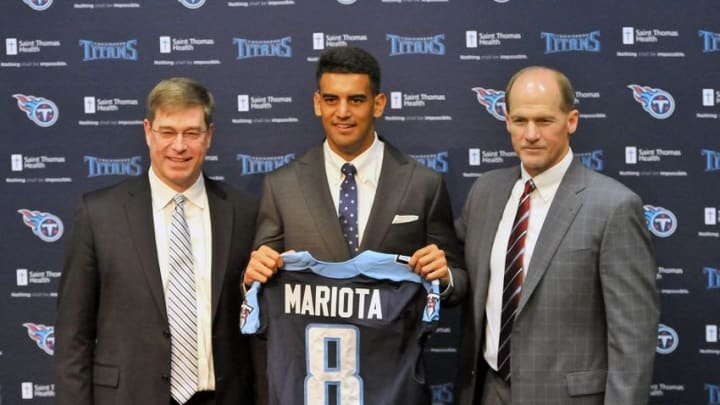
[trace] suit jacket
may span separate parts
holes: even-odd
[[[382,167],[374,201],[360,246],[360,251],[367,250],[408,255],[433,242],[444,250],[449,265],[453,270],[455,286],[443,300],[449,304],[460,302],[467,282],[462,257],[455,232],[449,196],[442,176],[421,165],[383,140],[384,148]],[[265,177],[258,218],[255,246],[267,245],[280,252],[287,250],[308,251],[317,259],[325,261],[345,261],[351,257],[342,232],[337,212],[329,190],[324,164],[323,148],[321,143],[290,164],[280,168]],[[265,386],[263,365],[265,361],[264,341],[254,340],[259,387]],[[418,384],[416,392],[408,392],[408,403],[416,404],[429,402],[427,392],[423,393],[422,385]],[[418,221],[392,224],[395,215],[417,215]],[[259,395],[262,404],[275,402],[264,397],[266,388],[261,388]]]
[[[650,235],[647,230],[640,198],[618,182],[588,169],[575,159],[564,176],[540,232],[527,273],[511,337],[511,395],[513,404],[642,404],[647,402],[652,374],[659,314],[659,304],[655,281],[656,270]],[[458,236],[465,240],[465,254],[472,294],[468,294],[463,319],[458,387],[460,405],[472,405],[476,385],[483,382],[483,344],[485,329],[485,308],[490,275],[490,255],[497,228],[512,187],[521,174],[518,167],[487,172],[473,185],[458,223]]]
[[[455,303],[464,295],[465,275],[462,257],[453,225],[453,217],[448,193],[442,176],[421,165],[383,140],[385,146],[381,172],[372,208],[359,249],[389,253],[411,255],[418,249],[433,242],[445,251],[449,265],[453,270],[456,287],[446,299],[448,303]],[[280,168],[265,177],[256,231],[255,246],[267,245],[280,252],[292,249],[298,251],[307,250],[318,260],[339,262],[347,260],[351,257],[338,219],[338,215],[331,196],[325,171],[323,149],[321,143],[290,164]],[[392,223],[395,215],[416,215],[419,220],[403,223]]]
[[[55,349],[56,398],[59,405],[146,404],[168,404],[170,400],[170,334],[155,242],[149,177],[144,176],[107,188],[85,194],[77,206],[72,235],[68,243],[59,292]],[[239,333],[239,314],[242,297],[240,276],[249,258],[258,202],[225,185],[206,178],[205,183],[209,206],[212,231],[212,345],[216,383],[216,399],[218,404],[253,404],[252,366],[245,339]]]

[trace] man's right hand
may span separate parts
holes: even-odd
[[[283,262],[280,253],[271,248],[266,245],[262,245],[251,253],[251,257],[244,273],[243,282],[246,287],[250,287],[253,281],[258,281],[261,283],[265,283],[276,273],[278,268],[283,266]]]

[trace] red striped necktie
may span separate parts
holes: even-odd
[[[530,178],[525,184],[524,190],[521,196],[508,242],[506,254],[502,300],[500,338],[498,352],[498,372],[509,384],[511,375],[510,366],[510,341],[512,328],[521,296],[522,285],[524,280],[523,270],[524,266],[523,260],[525,249],[525,242],[529,220],[530,206],[530,195],[536,187]]]

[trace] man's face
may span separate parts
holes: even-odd
[[[382,116],[386,102],[386,98],[384,94],[373,95],[371,89],[369,75],[365,74],[343,73],[324,73],[319,82],[319,90],[314,93],[314,108],[316,116],[321,118],[329,147],[348,162],[370,147],[374,139],[374,119]]]
[[[177,108],[173,107],[161,107],[156,110],[154,119],[152,123],[145,119],[144,123],[145,135],[153,170],[162,181],[176,191],[181,192],[190,187],[197,179],[201,172],[206,153],[210,146],[214,128],[211,123],[210,128],[205,124],[203,106],[194,106]]]
[[[525,73],[517,79],[510,90],[510,110],[506,115],[506,127],[510,134],[513,147],[528,173],[533,177],[541,173],[559,163],[568,151],[570,135],[575,132],[578,122],[578,111],[562,112],[560,91],[554,73],[546,70],[532,70]]]

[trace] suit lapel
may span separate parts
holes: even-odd
[[[394,217],[397,213],[403,197],[406,193],[406,188],[409,187],[412,173],[412,167],[405,156],[387,142],[383,140],[385,144],[381,172],[373,203],[360,246],[360,250],[378,250],[382,244],[382,240],[386,235]]]
[[[574,160],[562,180],[548,212],[537,240],[530,265],[527,271],[526,279],[524,283],[521,299],[518,308],[518,313],[521,312],[549,267],[550,263],[580,208],[583,202],[580,194],[586,185],[584,168],[578,160]]]
[[[130,230],[130,234],[133,235],[132,242],[142,267],[142,271],[148,284],[155,303],[165,319],[167,319],[165,302],[162,282],[157,255],[153,223],[152,202],[148,178],[146,174],[143,179],[139,179],[131,186],[125,206],[126,219]]]
[[[234,219],[234,212],[231,203],[227,200],[226,195],[213,181],[206,178],[205,181],[210,214],[212,241],[211,291],[212,301],[212,314],[213,320],[216,313],[228,264],[228,257],[230,249]]]
[[[344,261],[350,257],[347,245],[344,238],[338,217],[328,186],[328,182],[325,170],[322,144],[313,148],[298,161],[298,185],[304,197],[307,210],[298,215],[308,215],[314,223],[317,231],[317,235],[322,239],[326,247],[328,255],[336,261]]]

